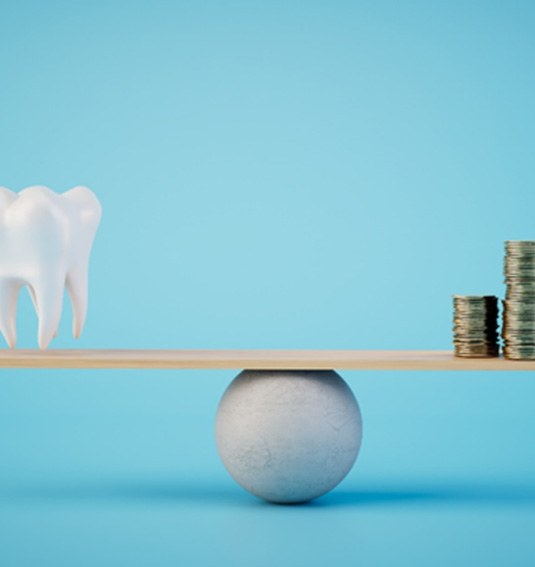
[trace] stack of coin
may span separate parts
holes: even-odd
[[[496,296],[469,296],[453,295],[454,307],[454,339],[455,355],[462,357],[494,357],[499,355],[498,330],[498,300]]]
[[[535,359],[535,241],[505,241],[505,254],[504,271],[506,287],[506,298],[504,302],[502,334],[504,341],[504,356],[511,359]]]

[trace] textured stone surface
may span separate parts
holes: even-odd
[[[233,478],[244,488],[258,497],[277,503],[296,503],[311,500],[331,490],[345,477],[355,462],[360,446],[362,434],[361,414],[356,399],[345,381],[335,371],[265,371],[245,370],[238,375],[227,389],[219,405],[216,420],[216,439],[219,453],[225,466]]]

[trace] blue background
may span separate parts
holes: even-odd
[[[16,191],[38,182],[61,192],[81,183],[94,189],[105,211],[93,251],[89,317],[80,342],[70,339],[71,311],[67,304],[55,347],[448,349],[451,343],[451,293],[502,293],[503,240],[534,238],[535,4],[526,2],[162,1],[9,1],[0,4],[0,183]],[[0,381],[0,566],[181,565],[533,565],[535,561],[535,382],[532,373],[343,373],[360,401],[365,425],[364,442],[356,467],[335,491],[307,507],[277,507],[261,503],[234,484],[217,458],[212,423],[219,398],[235,371],[2,371]],[[36,320],[25,292],[18,308],[19,347],[36,347]]]

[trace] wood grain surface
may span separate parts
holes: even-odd
[[[0,367],[7,368],[150,369],[323,369],[356,370],[419,370],[502,371],[535,370],[535,361],[517,361],[500,358],[471,359],[455,357],[451,351],[396,351],[334,350],[124,350],[112,349],[90,350],[6,350],[0,350]]]

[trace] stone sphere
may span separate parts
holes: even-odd
[[[216,415],[216,440],[219,453],[225,467],[238,484],[254,495],[274,503],[299,503],[309,501],[330,491],[348,474],[358,456],[362,435],[362,422],[359,406],[350,388],[340,376],[332,370],[308,371],[294,371],[244,370],[234,380],[223,395]]]

